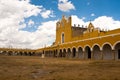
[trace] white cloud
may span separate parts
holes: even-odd
[[[94,14],[93,12],[91,15],[92,17],[96,15]]]
[[[52,10],[46,10],[42,12],[41,11],[41,16],[44,18],[54,17],[53,12]]]
[[[64,12],[67,12],[71,10],[75,10],[75,6],[70,2],[72,1],[64,0],[59,0],[58,7],[58,9]]]
[[[30,19],[28,23],[28,26],[34,25],[36,23],[34,21]]]
[[[25,23],[25,18],[30,18],[28,17],[40,15],[42,16],[41,13],[44,12],[49,11],[47,10],[42,6],[36,6],[32,4],[28,3],[31,1],[29,0],[0,0],[0,47],[11,47],[9,46],[20,48],[37,48],[41,47],[41,44],[46,44],[45,38],[47,40],[49,39],[47,38],[52,36],[53,37],[52,41],[54,39],[54,35],[50,32],[48,31],[50,30],[46,31],[50,34],[43,34],[44,33],[43,29],[42,32],[39,30],[38,30],[34,32],[22,31],[21,29],[25,28],[27,23]],[[34,24],[34,23],[31,19],[28,24],[30,25]],[[50,13],[50,11],[48,15],[47,13],[46,16],[50,15]],[[43,40],[44,39],[43,43],[41,40]],[[41,27],[43,27],[42,24]],[[44,36],[42,35],[47,35],[45,36]],[[48,16],[50,17],[52,16]],[[45,24],[44,22],[43,24]],[[51,34],[51,36],[49,35]],[[48,35],[50,36],[46,36]],[[53,31],[54,33],[54,30]]]
[[[120,21],[115,20],[111,17],[105,16],[101,16],[97,18],[93,21],[93,24],[97,27],[101,28],[102,29],[112,30],[115,29],[120,28]]]
[[[79,23],[80,26],[85,25],[87,24],[83,21],[84,20],[77,17],[79,16],[73,15],[72,16],[72,25],[73,27],[75,23],[76,27]]]
[[[97,18],[92,21],[91,21],[96,28],[100,27],[98,28],[102,29],[112,30],[115,29],[120,28],[120,21],[115,20],[111,17],[107,16],[101,16]],[[81,19],[75,15],[72,15],[72,25],[77,24],[84,25],[85,26],[89,24],[89,22],[86,22],[82,19]]]

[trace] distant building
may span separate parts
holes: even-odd
[[[78,25],[72,26],[71,24],[73,23],[71,22],[72,18],[71,17],[67,18],[64,15],[61,20],[56,23],[56,39],[53,45],[48,47],[42,48],[37,50],[37,52],[44,54],[45,54],[45,57],[64,57],[71,58],[88,59],[98,59],[96,60],[105,59],[110,59],[108,60],[116,59],[114,60],[120,59],[120,29],[113,30],[109,31],[103,31],[99,29],[94,27],[94,25],[90,22],[88,26],[89,27],[84,27],[79,25],[77,26]]]

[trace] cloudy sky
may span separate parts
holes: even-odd
[[[72,16],[73,22],[72,20],[72,25],[77,24],[83,25],[87,26],[90,21],[95,25],[93,26],[98,27],[101,29],[105,29],[110,30],[120,28],[120,0],[0,0],[0,47],[5,47],[24,48],[28,48],[35,49],[50,45],[55,41],[55,30],[56,22],[61,19],[62,15],[71,16]]]

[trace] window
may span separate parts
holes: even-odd
[[[64,42],[64,33],[63,32],[61,37],[63,38],[61,40],[63,44]]]

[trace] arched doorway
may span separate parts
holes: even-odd
[[[115,55],[115,59],[120,59],[120,42],[116,44],[115,47],[115,53],[116,51]]]
[[[60,57],[62,57],[62,49],[60,49],[59,56]]]
[[[12,51],[8,51],[8,55],[12,55],[14,53]]]
[[[93,58],[99,60],[101,59],[101,55],[100,48],[98,45],[95,45],[93,48]]]
[[[56,57],[56,51],[54,49],[53,53],[53,57]]]
[[[76,57],[76,48],[73,48],[72,51],[72,56],[73,58]]]
[[[66,49],[63,49],[63,57],[66,57]]]
[[[27,52],[24,52],[24,55],[27,56]]]
[[[29,56],[33,55],[30,53],[32,52],[27,53],[29,54]]]
[[[83,50],[80,46],[78,49],[78,58],[83,59],[84,58],[83,54]]]
[[[85,49],[85,54],[87,59],[91,59],[91,50],[89,46],[88,45]]]
[[[112,49],[110,45],[109,44],[105,44],[103,47],[103,59],[108,60],[112,59]]]
[[[69,47],[67,50],[67,57],[71,57],[71,51]]]

